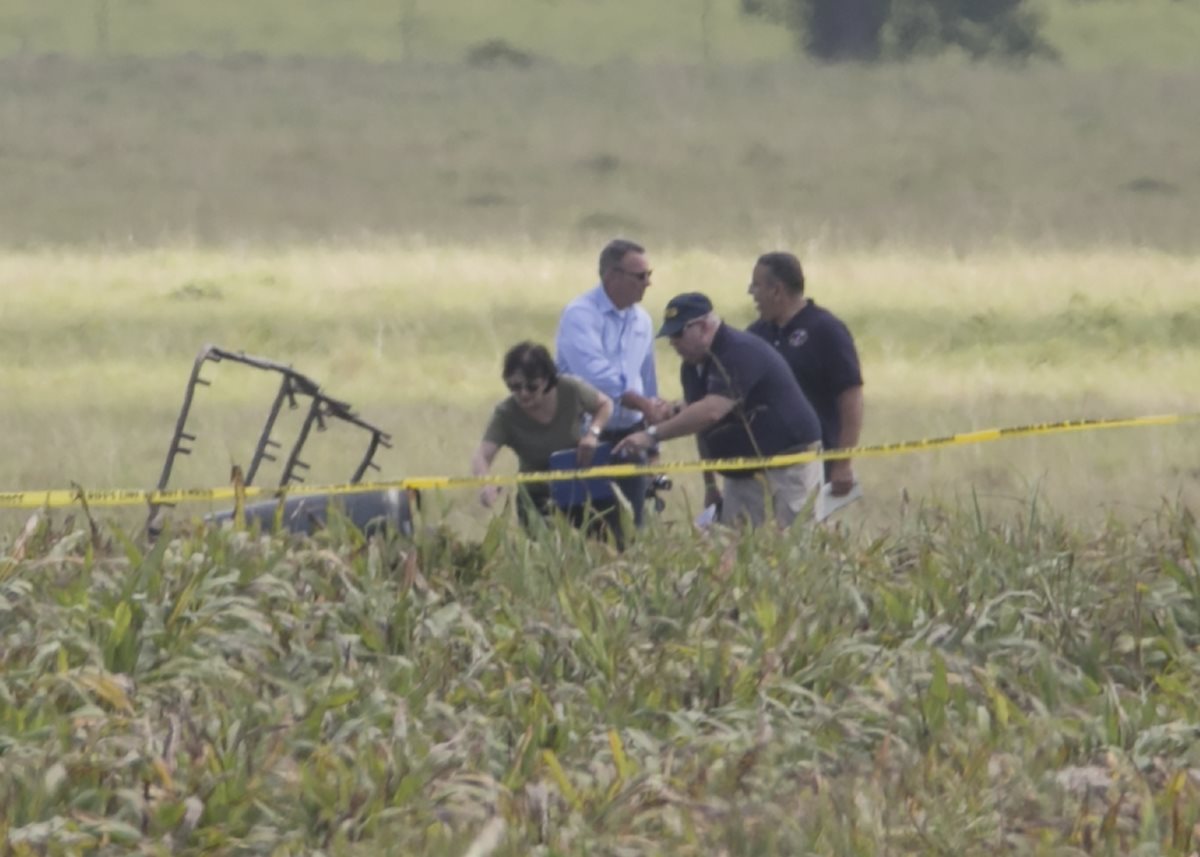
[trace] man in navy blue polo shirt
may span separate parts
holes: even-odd
[[[803,271],[797,256],[786,252],[772,252],[760,256],[754,268],[749,290],[760,316],[747,330],[773,345],[785,359],[804,393],[816,411],[821,423],[824,449],[850,448],[858,445],[863,417],[863,383],[858,355],[850,331],[837,317],[805,296]],[[843,459],[825,462],[825,476],[833,496],[848,494],[855,484],[851,460]]]
[[[723,324],[706,295],[686,292],[670,300],[658,336],[666,336],[682,359],[681,380],[686,404],[672,417],[626,437],[615,449],[645,450],[660,441],[696,433],[702,459],[711,460],[770,456],[820,448],[820,422],[785,362],[763,339]],[[725,492],[720,517],[721,523],[759,525],[766,519],[768,495],[777,524],[785,527],[793,522],[821,481],[821,464],[815,461],[783,468],[723,472]]]

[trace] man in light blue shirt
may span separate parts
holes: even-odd
[[[629,240],[615,238],[602,251],[599,258],[600,283],[568,304],[561,317],[556,338],[557,362],[560,371],[581,378],[611,398],[616,408],[599,440],[614,443],[630,434],[669,416],[670,406],[659,399],[654,359],[654,327],[649,315],[639,304],[650,284],[651,272],[643,247]],[[641,525],[647,482],[646,476],[617,480],[617,485],[631,505],[635,523]]]

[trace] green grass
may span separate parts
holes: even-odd
[[[0,56],[53,53],[76,57],[258,54],[268,56],[359,58],[375,61],[456,62],[478,45],[497,38],[537,59],[588,65],[608,63],[733,63],[778,61],[793,55],[792,39],[784,28],[739,14],[739,0],[660,0],[648,6],[635,0],[556,0],[508,0],[501,6],[487,0],[359,0],[332,5],[315,0],[258,0],[252,4],[218,0],[198,5],[179,0],[9,0],[0,11]],[[1195,68],[1194,38],[1200,34],[1200,11],[1194,3],[1171,0],[1037,0],[1033,4],[1046,21],[1046,36],[1069,67],[1127,66],[1161,68]]]
[[[1036,4],[1045,17],[1045,36],[1067,63],[1074,67],[1153,67],[1165,69],[1190,67],[1196,59],[1195,44],[1200,35],[1200,7],[1190,2],[1147,3],[1136,0],[1085,0],[1081,2],[1061,2],[1043,0]]]
[[[0,489],[150,487],[156,480],[193,356],[206,341],[291,363],[395,434],[382,477],[461,473],[498,397],[500,355],[519,338],[550,341],[560,307],[592,282],[597,247],[616,232],[645,239],[657,274],[645,305],[657,318],[670,294],[701,288],[733,324],[750,321],[745,285],[756,253],[785,246],[803,255],[813,295],[855,330],[867,374],[866,444],[1047,420],[1194,411],[1200,364],[1200,266],[1192,214],[1199,206],[1194,3],[1046,2],[1049,38],[1063,53],[1062,66],[972,67],[953,59],[878,69],[818,67],[792,60],[785,32],[736,17],[730,2],[490,2],[320,3],[9,0],[0,14],[0,428]],[[670,855],[1194,853],[1200,840],[1198,723],[1195,425],[1028,439],[857,463],[867,494],[827,530],[695,536],[685,524],[698,498],[699,478],[680,478],[664,515],[622,556],[563,531],[530,540],[459,492],[429,493],[414,542],[368,541],[339,523],[312,541],[202,530],[183,507],[154,548],[133,539],[143,511],[0,513],[0,854]],[[197,454],[178,468],[173,487],[220,484],[248,456],[274,386],[222,365],[196,404]],[[314,439],[314,481],[342,481],[358,448],[338,431]],[[536,57],[529,69],[466,67],[464,53],[494,37]],[[676,358],[664,347],[658,363],[667,394],[677,393]],[[673,442],[668,459],[692,459],[690,442]]]
[[[0,234],[8,247],[201,245],[226,247],[425,238],[428,242],[594,247],[614,233],[634,233],[652,244],[739,251],[768,244],[818,243],[832,247],[924,249],[1150,247],[1192,254],[1198,245],[1189,214],[1200,207],[1200,166],[1183,141],[1200,135],[1200,118],[1189,107],[1200,82],[1196,72],[979,68],[948,60],[874,69],[783,65],[702,69],[680,66],[476,70],[457,66],[374,65],[355,61],[184,60],[86,62],[58,59],[0,62],[0,113],[6,124],[0,156]]]
[[[474,45],[500,38],[537,58],[590,64],[641,58],[654,62],[743,61],[785,58],[792,49],[785,29],[739,15],[737,0],[663,0],[650,8],[626,0],[602,3],[513,0],[500,7],[485,0],[418,0],[351,2],[333,6],[313,0],[266,0],[252,4],[218,0],[199,7],[184,2],[124,0],[80,4],[66,0],[17,0],[8,4],[0,22],[8,36],[3,52],[56,52],[85,57],[98,55],[105,44],[110,55],[161,56],[197,52],[209,55],[256,53],[270,56],[349,57],[386,61],[435,62],[461,60]],[[87,14],[106,7],[107,15]]]
[[[13,405],[0,412],[0,429],[11,449],[26,451],[0,461],[0,489],[148,487],[156,482],[193,357],[206,341],[293,364],[394,434],[396,447],[381,456],[384,478],[464,473],[492,405],[505,394],[498,376],[503,350],[523,337],[551,343],[560,308],[592,281],[593,253],[442,245],[278,251],[9,254],[0,266],[0,377]],[[1197,410],[1191,389],[1200,372],[1200,269],[1194,259],[1148,252],[950,256],[914,252],[838,253],[811,246],[805,253],[812,297],[845,317],[860,344],[867,384],[866,445],[999,426],[1088,417],[1103,418]],[[904,497],[968,500],[973,492],[1000,509],[1019,507],[1036,494],[1084,523],[1112,514],[1132,522],[1154,514],[1162,498],[1194,498],[1193,425],[1017,440],[860,463],[869,496],[850,519],[873,528],[894,525]],[[194,426],[202,438],[194,458],[179,462],[173,487],[223,485],[234,462],[246,466],[276,382],[224,364],[208,372],[218,383],[198,395]],[[732,324],[745,325],[753,313],[744,285],[754,256],[650,247],[656,277],[645,304],[656,318],[672,293],[694,288],[707,291]],[[360,449],[352,434],[333,432],[313,438],[314,480],[337,483],[349,474]],[[462,532],[479,533],[486,522],[469,491],[430,499]],[[678,359],[662,345],[658,362],[665,392],[678,395]],[[683,477],[670,505],[675,519],[697,498],[698,477]],[[665,445],[670,459],[693,459],[690,441]],[[19,526],[25,518],[8,513],[5,530]]]
[[[1157,853],[1182,856],[1194,851],[1200,814],[1196,725],[1200,532],[1187,512],[1169,508],[1143,526],[1084,530],[1029,508],[995,517],[926,504],[883,539],[823,530],[700,538],[656,525],[624,556],[559,531],[532,542],[500,524],[477,543],[429,530],[413,544],[363,539],[339,526],[313,542],[185,529],[145,551],[101,528],[94,536],[44,521],[28,529],[16,561],[0,565],[0,835],[8,854],[586,854],[769,855]]]

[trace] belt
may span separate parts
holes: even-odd
[[[822,450],[822,441],[818,440],[809,444],[783,450],[772,455],[785,455],[803,452],[818,452]],[[755,478],[764,471],[761,469],[754,470],[720,471],[725,478],[730,479],[744,479]]]

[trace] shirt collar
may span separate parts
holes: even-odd
[[[596,298],[595,299],[599,309],[603,312],[622,316],[628,312],[632,307],[628,307],[624,310],[617,308],[605,290],[602,282],[595,287]]]
[[[802,308],[791,316],[782,326],[773,326],[776,336],[781,336],[793,327],[798,324],[810,309],[816,306],[815,302],[810,298],[806,298],[806,302]]]
[[[705,358],[705,362],[711,361],[713,352],[717,350],[724,345],[728,335],[727,323],[723,319],[714,335]]]

